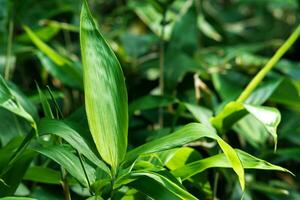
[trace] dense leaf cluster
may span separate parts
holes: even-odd
[[[225,199],[234,200],[243,198],[247,200],[262,199],[300,199],[300,193],[298,171],[300,151],[300,64],[298,38],[300,34],[299,15],[300,3],[296,0],[254,1],[242,0],[129,0],[119,1],[55,0],[47,1],[27,0],[22,2],[14,0],[0,0],[0,199],[6,200],[61,199],[87,199],[91,200],[106,199]]]

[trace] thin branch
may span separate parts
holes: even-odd
[[[300,34],[300,25],[298,25],[298,27],[296,29],[285,42],[276,52],[273,56],[267,63],[257,74],[251,81],[247,86],[246,88],[241,94],[236,101],[241,103],[245,101],[259,84],[267,74],[275,65],[279,60],[289,49],[294,43],[296,41]]]

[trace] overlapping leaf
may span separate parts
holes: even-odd
[[[234,151],[230,145],[229,145],[217,135],[213,128],[204,125],[199,123],[191,123],[181,128],[173,133],[140,146],[128,152],[126,156],[125,163],[132,161],[142,154],[148,154],[170,149],[180,146],[204,137],[210,138],[216,140],[228,159],[233,169],[236,173],[238,175],[239,179],[242,189],[244,189],[245,184],[244,175],[244,171],[241,163],[237,155]]]
[[[184,166],[173,171],[172,174],[183,179],[184,180],[188,178],[209,168],[218,167],[225,168],[229,168],[231,167],[227,159],[226,158],[225,154],[220,154],[190,163]],[[255,157],[247,153],[240,150],[235,150],[237,153],[241,161],[244,168],[247,169],[253,169],[270,170],[274,170],[286,172],[291,173],[287,169],[277,166]]]
[[[62,138],[69,143],[72,147],[76,149],[87,158],[92,162],[102,169],[102,170],[108,174],[110,174],[109,168],[107,167],[103,161],[102,161],[94,154],[85,141],[80,135],[80,134],[63,122],[62,121],[47,119],[42,119],[38,124],[38,130],[41,135],[50,133],[58,136]]]
[[[229,102],[224,108],[216,117],[211,118],[211,121],[214,126],[221,132],[225,131],[231,128],[232,125],[234,124],[248,113],[249,113],[254,116],[257,120],[261,122],[268,132],[270,133],[274,140],[274,144],[275,144],[274,148],[276,151],[277,143],[277,135],[276,131],[278,126],[281,119],[281,116],[279,111],[275,108],[268,107],[264,106],[255,106],[247,104],[244,104],[236,102]]]

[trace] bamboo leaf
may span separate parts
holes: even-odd
[[[241,187],[244,189],[245,182],[244,175],[244,171],[241,163],[238,157],[234,151],[232,147],[219,137],[216,132],[212,127],[208,127],[205,125],[198,123],[191,123],[183,127],[173,133],[140,146],[128,152],[125,160],[125,164],[131,161],[136,159],[139,155],[144,154],[148,154],[162,151],[170,149],[181,146],[188,143],[204,137],[210,138],[216,140],[228,159],[233,169],[239,177]]]
[[[211,119],[212,124],[221,132],[225,131],[231,128],[233,124],[234,124],[248,113],[255,117],[259,122],[261,122],[270,135],[273,137],[274,143],[274,150],[276,150],[277,146],[277,126],[279,125],[281,118],[280,112],[275,108],[268,107],[264,106],[257,106],[235,102],[229,102],[224,108],[218,115],[212,118]]]
[[[154,172],[148,171],[150,172],[135,172],[131,173],[132,178],[133,177],[146,177],[152,179],[153,183],[149,185],[152,187],[149,187],[148,183],[146,186],[145,184],[141,185],[134,184],[136,188],[137,188],[143,191],[147,194],[158,199],[162,199],[166,198],[166,195],[169,197],[172,195],[167,194],[163,194],[166,192],[171,192],[171,194],[174,195],[172,199],[174,198],[179,199],[183,199],[196,200],[197,198],[193,196],[193,195],[189,193],[180,185],[174,182],[167,177],[162,174]],[[167,191],[163,192],[155,189],[160,187],[155,187],[156,183],[164,187]],[[145,179],[143,181],[149,182],[149,180]]]
[[[180,168],[175,169],[172,173],[174,175],[183,179],[184,180],[209,168],[219,167],[220,168],[230,168],[231,166],[226,157],[224,153],[213,156],[197,161],[188,164]],[[273,170],[274,170],[286,172],[293,174],[292,173],[286,169],[276,165],[274,165],[264,160],[255,157],[243,151],[239,150],[235,150],[241,161],[244,168],[247,169]]]
[[[9,161],[9,157],[10,158],[12,154],[12,150],[16,150],[15,149],[11,149],[13,144],[15,143],[9,143],[5,148],[1,149],[0,153],[1,157],[0,164],[1,168],[0,193],[0,197],[11,195],[13,195],[21,182],[23,177],[31,163],[36,153],[28,150],[22,153],[14,162],[7,171],[5,168],[2,168],[3,166],[8,165]]]
[[[127,146],[128,118],[128,114],[127,93],[124,78],[121,67],[114,53],[97,28],[90,12],[86,1],[85,0],[81,11],[80,30],[80,34],[81,50],[84,73],[84,85],[86,109],[89,126],[96,146],[102,158],[113,167],[114,171],[124,158],[126,152]]]
[[[69,59],[61,55],[41,40],[29,27],[25,26],[23,27],[29,37],[41,52],[37,54],[41,62],[48,72],[54,76],[55,77],[59,79],[64,83],[72,87],[76,87],[80,89],[82,88],[82,71],[81,66],[77,63],[73,62]]]
[[[208,21],[207,22],[205,18],[202,14],[197,17],[197,24],[200,31],[203,32],[204,35],[216,41],[220,42],[222,39],[222,37]]]
[[[59,164],[64,168],[75,178],[82,184],[86,186],[88,186],[88,184],[79,160],[70,150],[71,149],[66,146],[51,146],[47,147],[35,147],[32,149],[48,157]],[[93,182],[95,181],[95,175],[94,177],[95,170],[91,166],[86,163],[84,163],[85,168],[90,181]]]
[[[50,133],[58,136],[62,138],[66,141],[72,146],[76,149],[88,159],[95,164],[105,172],[109,175],[110,171],[103,161],[102,161],[94,154],[85,141],[80,135],[80,134],[63,122],[62,121],[47,119],[42,119],[38,124],[38,130],[41,135]]]
[[[7,110],[25,119],[30,123],[33,128],[36,128],[36,125],[34,120],[32,116],[24,109],[16,98],[16,96],[14,96],[12,91],[10,89],[5,81],[1,75],[0,77],[0,106]]]
[[[25,180],[27,180],[35,182],[50,184],[60,184],[61,180],[61,175],[59,171],[54,170],[50,168],[43,167],[37,166],[33,166],[29,168],[23,178]]]

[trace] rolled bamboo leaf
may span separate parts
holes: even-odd
[[[111,165],[113,169],[116,169],[119,163],[124,159],[127,147],[128,119],[128,112],[127,93],[124,78],[121,67],[114,53],[97,28],[86,1],[84,1],[81,12],[80,27],[80,37],[82,60],[83,64],[84,78],[85,106],[90,130],[97,148],[102,158]]]

